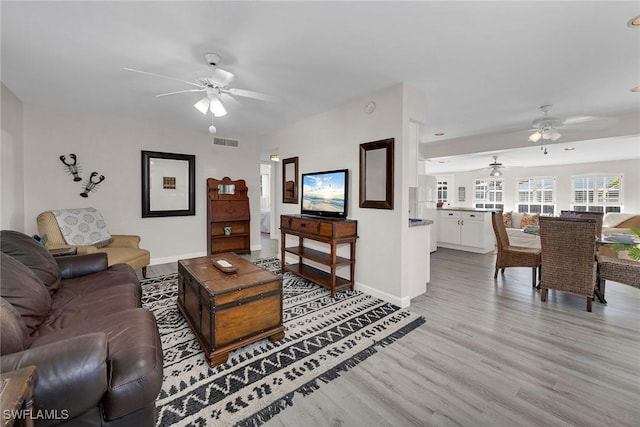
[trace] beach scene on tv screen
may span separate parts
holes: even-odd
[[[339,173],[333,173],[317,175],[307,175],[303,177],[303,190],[302,209],[313,211],[340,212],[344,211],[345,196],[344,192],[345,188],[345,174],[341,172]]]

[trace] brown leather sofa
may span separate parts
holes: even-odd
[[[109,426],[154,426],[156,417],[155,401],[161,388],[163,376],[163,356],[159,333],[153,315],[141,306],[141,287],[133,269],[128,264],[107,265],[107,254],[101,253],[54,258],[39,242],[20,232],[2,230],[0,234],[1,279],[0,284],[1,303],[0,308],[1,347],[0,372],[6,372],[30,365],[37,365],[33,412],[51,415],[36,419],[36,425]]]

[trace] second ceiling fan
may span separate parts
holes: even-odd
[[[204,97],[194,104],[195,109],[196,108],[205,116],[210,110],[214,117],[221,117],[228,114],[224,104],[236,106],[242,105],[234,98],[236,96],[271,102],[281,102],[278,97],[262,93],[249,90],[229,87],[236,76],[230,72],[217,67],[221,59],[219,55],[215,53],[208,52],[203,55],[206,62],[211,67],[212,73],[210,77],[206,77],[198,78],[194,81],[190,81],[140,70],[129,68],[123,68],[127,71],[153,76],[176,81],[195,87],[195,88],[164,93],[156,95],[156,97],[161,97],[179,94],[197,92],[204,92]]]
[[[490,170],[489,176],[494,177],[498,177],[502,175],[502,171],[499,169],[503,168],[503,164],[498,162],[498,160],[497,162],[498,156],[493,156],[493,162],[488,165]]]

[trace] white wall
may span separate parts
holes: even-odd
[[[165,127],[156,124],[100,115],[71,112],[48,108],[24,105],[24,122],[25,228],[28,233],[37,233],[36,216],[44,210],[93,206],[100,210],[105,218],[112,234],[136,234],[142,236],[141,247],[151,250],[151,264],[168,262],[191,256],[204,255],[207,251],[206,220],[206,177],[220,178],[245,179],[248,185],[252,216],[251,246],[258,250],[260,246],[259,221],[259,160],[254,139],[239,139],[239,148],[212,145],[211,135],[196,130]],[[196,216],[141,218],[141,150],[188,154],[196,155]],[[84,180],[93,170],[105,175],[106,179],[95,193],[91,192],[88,198],[79,197],[82,187],[66,174],[58,156],[76,153]]]
[[[640,160],[632,160],[588,163],[532,167],[508,167],[503,169],[503,178],[505,182],[504,194],[505,198],[505,211],[515,210],[516,184],[516,178],[539,176],[556,176],[556,191],[557,211],[570,209],[571,199],[571,176],[592,173],[613,174],[624,173],[624,178],[623,182],[624,202],[623,212],[640,213]],[[488,176],[488,169],[486,173],[477,171],[451,174],[445,175],[453,175],[455,188],[452,206],[465,207],[473,207],[473,184],[475,180]],[[466,188],[466,202],[457,202],[457,189],[460,185]]]
[[[20,231],[25,231],[24,211],[23,146],[23,106],[21,102],[5,85],[0,83],[1,89],[0,97],[1,101],[0,121],[1,127],[0,174],[1,183],[0,188],[0,229],[10,229]]]
[[[403,230],[408,222],[408,204],[403,173],[403,163],[408,155],[404,146],[408,127],[408,121],[405,128],[404,104],[405,92],[403,84],[380,91],[348,104],[317,115],[261,137],[257,140],[260,146],[277,147],[281,158],[299,156],[299,174],[311,172],[349,168],[349,193],[348,216],[358,221],[356,276],[357,287],[376,296],[400,305],[408,305],[408,287],[403,283],[402,262],[403,240],[406,236]],[[394,210],[359,208],[359,144],[391,137],[395,138],[395,153]],[[276,208],[279,219],[279,214],[300,214],[300,204],[282,204],[281,189],[279,185]],[[377,108],[372,114],[365,113],[364,108],[369,100],[375,101]],[[282,175],[279,167],[277,179],[281,183]],[[415,101],[411,101],[407,107],[412,109]]]

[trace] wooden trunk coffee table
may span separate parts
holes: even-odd
[[[282,278],[273,273],[260,267],[233,253],[223,253],[214,255],[178,261],[178,306],[200,343],[212,367],[226,362],[230,351],[267,337],[274,341],[282,340],[285,336],[282,321]],[[238,270],[234,273],[224,272],[214,266],[214,262],[221,258],[228,261]]]

